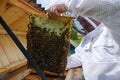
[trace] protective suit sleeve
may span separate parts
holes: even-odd
[[[66,0],[65,3],[66,8],[67,6],[68,11],[72,12],[73,13],[78,14],[82,16],[88,16],[96,19],[97,20],[104,22],[101,20],[107,21],[108,18],[114,16],[112,15],[116,15],[116,12],[118,12],[119,10],[119,13],[120,13],[120,0]],[[117,15],[118,16],[120,16],[120,14],[119,15],[118,13]]]
[[[68,57],[67,56],[67,61],[66,70],[77,67],[81,66],[81,56],[79,51],[76,47],[75,52],[75,53]]]

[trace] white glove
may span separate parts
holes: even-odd
[[[75,54],[70,55],[72,56],[67,57],[67,61],[66,70],[70,70],[69,69],[78,67],[82,66],[80,55],[75,53]]]

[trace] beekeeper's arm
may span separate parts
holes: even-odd
[[[108,17],[113,15],[114,14],[115,16],[115,12],[120,11],[120,0],[65,0],[65,2],[63,3],[59,3],[51,5],[49,9],[48,10],[48,16],[53,17],[60,16],[60,14],[65,12],[67,11],[78,14],[79,15],[84,16],[88,16],[96,19],[101,21],[104,20],[108,19]]]
[[[75,54],[73,54],[67,58],[67,61],[66,70],[68,70],[65,80],[82,80],[82,73],[81,60],[81,54],[80,53],[82,52],[81,49],[79,49],[80,46],[75,49]],[[83,54],[84,54],[84,53],[83,52]]]
[[[67,57],[67,61],[66,70],[73,68],[80,67],[81,65],[81,53],[80,55],[81,51],[78,46],[75,50],[75,54],[70,55],[72,56]]]

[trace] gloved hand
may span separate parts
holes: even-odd
[[[50,6],[47,11],[48,18],[49,17],[51,17],[52,18],[60,16],[60,14],[66,12],[67,10],[65,6],[64,2],[58,2],[60,3],[55,3]]]

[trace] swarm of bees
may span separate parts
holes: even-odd
[[[30,54],[40,67],[43,71],[48,71],[52,72],[57,73],[59,74],[64,72],[66,64],[66,59],[68,52],[70,42],[70,38],[71,26],[72,20],[65,17],[64,18],[54,19],[50,19],[45,17],[41,17],[36,15],[31,15],[30,18],[30,22],[28,26],[28,31],[26,36],[27,40],[27,49]]]

